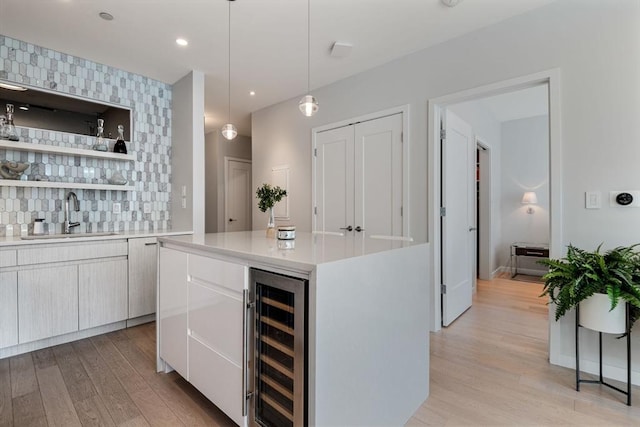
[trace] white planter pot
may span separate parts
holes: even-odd
[[[608,295],[604,294],[595,294],[580,303],[580,325],[586,328],[601,332],[615,334],[621,334],[626,332],[626,302],[620,301],[614,310],[610,311],[611,305]]]

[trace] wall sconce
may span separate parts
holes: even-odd
[[[532,192],[525,192],[522,199],[522,204],[526,204],[529,205],[527,211],[528,214],[532,214],[535,212],[532,206],[530,206],[530,205],[538,203],[537,196],[535,192],[531,191]]]

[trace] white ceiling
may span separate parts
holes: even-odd
[[[171,84],[195,68],[206,74],[205,127],[208,132],[227,122],[227,53],[228,9],[231,4],[232,45],[231,50],[231,120],[243,135],[251,135],[250,113],[272,104],[305,94],[307,84],[307,2],[303,0],[238,0],[230,3],[224,0],[39,0],[0,0],[0,33],[18,39],[154,78]],[[555,0],[464,0],[454,8],[445,7],[440,0],[311,0],[311,86],[312,90],[417,51],[550,3]],[[329,55],[331,46],[336,40],[354,44],[352,55],[346,58],[334,58]],[[116,19],[108,22],[97,17],[100,11],[110,12]],[[174,40],[179,37],[187,38],[190,44],[185,48],[178,47]],[[249,96],[250,89],[257,91],[254,97]]]

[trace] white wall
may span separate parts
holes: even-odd
[[[491,176],[489,177],[491,184],[490,192],[491,196],[490,204],[491,216],[485,223],[481,217],[481,224],[478,224],[479,236],[489,225],[491,229],[491,235],[487,254],[481,249],[480,257],[479,278],[489,279],[499,266],[497,259],[497,251],[501,237],[501,161],[501,124],[480,101],[476,100],[447,106],[447,109],[452,111],[465,121],[470,124],[476,137],[480,139],[490,150]],[[488,268],[486,268],[485,257],[488,258]]]
[[[172,178],[171,207],[172,229],[179,231],[193,231],[197,233],[204,233],[205,197],[204,174],[205,153],[204,142],[204,73],[196,71],[192,71],[173,85],[172,118],[173,124],[172,147]],[[186,187],[186,208],[182,208],[182,186]]]
[[[563,243],[592,248],[604,241],[606,247],[635,243],[640,240],[640,223],[637,209],[617,209],[606,206],[599,210],[584,210],[584,192],[593,190],[636,189],[640,186],[640,168],[636,167],[640,154],[640,78],[640,3],[636,0],[559,0],[547,6],[403,58],[312,92],[320,103],[320,112],[310,120],[302,117],[297,109],[297,98],[254,112],[252,125],[254,170],[254,185],[268,178],[272,164],[291,164],[292,197],[291,202],[292,219],[303,230],[311,230],[311,179],[310,128],[402,104],[410,104],[411,234],[419,240],[427,239],[427,225],[436,219],[427,217],[427,100],[440,96],[549,69],[559,68],[561,73],[562,184],[563,204],[554,208],[562,211]],[[573,365],[573,319],[566,318],[551,326],[552,362]],[[633,340],[636,382],[640,381],[640,342],[637,330]],[[616,360],[607,363],[619,364],[624,352],[616,350]],[[254,214],[254,225],[264,223],[263,217]],[[585,357],[596,359],[592,351],[584,351]]]
[[[205,232],[210,233],[223,232],[225,228],[224,207],[224,185],[225,181],[224,170],[224,156],[251,160],[251,138],[246,136],[238,135],[234,140],[230,141],[222,137],[219,130],[215,130],[205,135],[206,142],[205,155],[206,196],[205,217]]]
[[[510,265],[510,245],[514,242],[549,243],[549,140],[548,115],[502,122],[501,179],[502,195],[501,210],[502,237],[498,250],[498,260],[505,271]],[[533,269],[543,274],[545,269],[536,263],[536,259],[521,257],[518,262],[525,272],[534,273]],[[535,191],[538,201],[532,214],[527,213],[528,206],[521,203],[524,191]]]

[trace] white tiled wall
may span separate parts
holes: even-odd
[[[146,77],[0,35],[0,79],[42,88],[52,91],[120,105],[133,110],[133,134],[127,149],[136,156],[135,162],[128,162],[49,154],[31,153],[0,149],[0,161],[4,159],[32,163],[24,177],[30,180],[43,179],[59,182],[70,182],[68,190],[35,188],[0,187],[0,236],[4,236],[7,224],[13,225],[13,235],[19,235],[21,224],[27,224],[31,233],[34,218],[44,218],[47,232],[61,233],[64,219],[64,199],[68,191],[75,191],[80,201],[80,212],[73,212],[72,220],[81,222],[79,231],[107,231],[154,230],[170,228],[171,220],[169,213],[171,185],[171,86]],[[14,121],[22,141],[76,148],[90,148],[96,138],[60,132],[20,127],[20,111],[16,110]],[[136,190],[129,192],[109,190],[73,190],[73,183],[105,183],[117,169]],[[113,202],[121,203],[122,214],[112,214]],[[144,203],[150,203],[151,213],[143,214]]]

